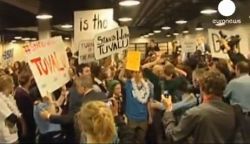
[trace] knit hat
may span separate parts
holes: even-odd
[[[120,84],[121,83],[117,80],[111,80],[107,82],[107,88],[110,93],[112,93],[114,90],[116,85]]]

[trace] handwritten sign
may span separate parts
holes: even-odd
[[[87,57],[85,56],[90,55],[90,51],[83,51],[89,43],[85,41],[93,41],[96,34],[118,27],[118,25],[113,19],[113,9],[98,9],[100,10],[80,11],[76,11],[74,14],[74,43],[76,50],[79,50],[79,56],[78,60],[80,64],[86,62],[90,62],[96,59],[94,59],[90,57],[85,59],[87,60],[85,62],[82,58]],[[95,55],[93,50],[91,55]]]
[[[4,61],[9,60],[13,58],[13,47],[12,49],[8,49],[3,52],[2,57]]]
[[[65,50],[64,49],[64,44],[61,37],[57,37],[49,39],[30,43],[25,46],[25,51],[27,56],[28,62],[33,74],[37,84],[40,92],[42,96],[46,96],[48,91],[50,93],[61,87],[65,84],[70,80],[69,71],[69,65],[67,55]]]
[[[141,52],[135,51],[128,51],[127,55],[126,68],[128,70],[135,71],[139,71],[140,69],[141,56]]]
[[[182,52],[187,53],[194,53],[196,50],[196,45],[195,41],[184,41],[182,44]]]
[[[126,50],[129,45],[129,32],[128,27],[123,27],[119,28],[116,28],[112,30],[99,34],[96,35],[94,39],[95,58],[98,60],[109,56],[113,54],[121,52],[124,50]]]
[[[79,63],[87,63],[95,61],[94,52],[94,42],[92,41],[82,41],[80,46],[79,47],[79,60],[78,58]]]

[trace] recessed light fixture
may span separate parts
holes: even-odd
[[[186,24],[188,22],[185,20],[177,20],[176,23],[177,24],[181,25],[182,24]]]
[[[31,38],[32,41],[36,41],[38,39],[36,38]]]
[[[52,15],[48,14],[40,14],[35,17],[38,19],[43,20],[52,19],[54,17]]]
[[[209,15],[217,13],[217,10],[211,9],[205,9],[201,11],[200,12],[200,13],[205,15]]]
[[[28,37],[26,37],[21,39],[24,41],[30,41],[32,39]]]
[[[149,36],[153,36],[155,34],[151,32],[152,33],[148,33]]]
[[[124,17],[117,19],[121,22],[127,22],[132,21],[132,18],[128,17]]]
[[[223,23],[216,23],[215,25],[219,27],[225,26],[227,24]]]
[[[161,30],[154,30],[154,33],[159,34],[157,33],[161,33]]]
[[[62,27],[60,28],[69,29],[73,27],[73,25],[69,24],[65,24],[60,26]]]
[[[64,40],[70,40],[70,38],[69,37],[65,37]]]
[[[164,26],[163,25],[162,30],[170,30],[172,28],[168,26]]]
[[[188,30],[184,30],[183,32],[184,34],[188,34],[190,32]]]
[[[205,29],[201,27],[200,27],[195,28],[196,31],[201,31]]]
[[[20,36],[15,36],[14,38],[15,40],[19,40],[23,38]]]
[[[173,35],[178,36],[180,34],[178,32],[174,32]]]
[[[204,29],[201,23],[198,23],[195,29],[196,31],[200,31],[204,30]]]
[[[171,35],[169,34],[167,34],[166,37],[171,37]]]
[[[130,7],[131,6],[135,6],[140,4],[140,1],[136,0],[123,0],[119,2],[119,5],[122,6]]]

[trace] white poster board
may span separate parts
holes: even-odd
[[[98,60],[109,56],[113,54],[122,52],[122,51],[127,49],[129,45],[129,31],[128,27],[119,27],[121,28],[116,28],[112,30],[101,33],[96,35],[94,39],[94,44],[95,58]]]
[[[79,11],[74,12],[74,45],[76,50],[79,50],[79,56],[78,60],[79,64],[89,62],[96,60],[91,57],[88,56],[93,55],[94,55],[94,49],[90,50],[90,41],[94,42],[93,41],[96,34],[118,27],[118,25],[113,19],[113,9],[99,9],[99,10]],[[89,44],[88,48],[85,47]],[[85,51],[87,49],[90,51]],[[92,51],[92,55],[91,52],[89,52]],[[85,59],[82,58],[87,58]]]
[[[222,37],[219,34],[220,29],[208,29],[208,32],[209,44],[211,48],[211,53],[213,57],[228,59],[230,59],[229,58],[226,52],[222,51],[220,48],[220,43],[219,45],[218,40]],[[248,36],[244,30],[238,29],[240,30],[235,30],[231,31],[227,30],[220,30],[228,37],[238,35],[240,35],[241,40],[240,42],[239,49],[242,54],[246,56],[248,53],[249,52],[248,47]]]
[[[2,61],[3,63],[2,64],[6,66],[7,66],[13,62],[14,52],[14,48],[8,48],[10,49],[5,49],[2,54]]]
[[[28,61],[28,63],[30,67],[38,87],[40,92],[42,96],[46,96],[48,92],[51,93],[65,84],[70,80],[69,71],[69,65],[64,43],[61,37],[55,37],[50,39],[33,42],[30,43],[24,47]]]
[[[196,50],[196,44],[195,40],[187,39],[185,39],[182,43],[182,52],[185,53],[194,53]]]

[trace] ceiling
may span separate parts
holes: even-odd
[[[195,27],[191,22],[201,22],[206,27],[211,27],[213,26],[211,22],[213,18],[221,18],[218,13],[212,16],[201,16],[200,11],[205,8],[216,8],[221,0],[141,0],[141,5],[127,8],[118,6],[119,0],[0,0],[0,30],[2,34],[6,35],[7,39],[12,37],[16,34],[37,36],[37,22],[35,17],[37,13],[45,11],[53,15],[53,18],[51,22],[52,26],[52,34],[55,35],[59,34],[68,35],[72,35],[73,31],[66,31],[58,27],[62,24],[69,23],[73,23],[73,12],[76,10],[82,10],[106,8],[114,8],[114,15],[115,19],[124,16],[128,16],[133,17],[133,21],[129,23],[121,23],[121,25],[128,25],[130,28],[133,36],[135,37],[158,28],[163,25],[166,24],[170,26],[174,29],[179,30],[183,28],[183,26],[177,26],[174,22],[178,19],[184,19],[190,21],[189,27]],[[241,18],[244,24],[249,22],[250,11],[248,10],[250,6],[250,0],[234,0],[236,4],[237,10],[234,16],[236,18]],[[162,36],[165,34],[161,34],[158,36]]]

